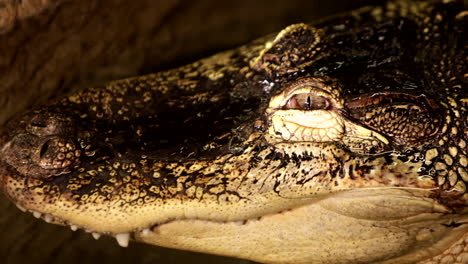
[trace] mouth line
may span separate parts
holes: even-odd
[[[215,222],[221,224],[235,224],[241,226],[253,221],[260,221],[264,216],[282,214],[289,211],[294,209],[287,209],[257,217],[253,218],[233,221],[221,221],[202,219],[193,218],[175,219],[171,219],[164,222],[149,225],[143,228],[138,228],[128,232],[122,232],[118,233],[112,232],[97,232],[78,225],[72,223],[59,217],[46,213],[42,213],[38,211],[32,210],[27,209],[20,205],[15,203],[16,207],[23,212],[32,214],[35,218],[40,219],[49,224],[54,224],[63,226],[67,226],[73,231],[82,230],[87,233],[90,233],[93,238],[97,240],[103,235],[113,236],[116,240],[119,246],[124,247],[128,247],[130,240],[135,240],[136,235],[147,236],[154,232],[154,229],[164,225],[168,224],[182,220],[190,220],[211,222]]]
[[[135,240],[139,237],[147,237],[158,232],[158,228],[172,223],[176,223],[180,221],[198,221],[208,223],[213,223],[221,225],[235,225],[239,227],[249,224],[254,224],[264,219],[273,216],[283,215],[289,213],[293,213],[295,210],[315,204],[318,200],[296,207],[291,207],[273,212],[267,213],[259,216],[243,219],[239,219],[234,221],[224,220],[216,220],[190,217],[192,218],[173,218],[162,222],[150,224],[143,227],[135,228],[126,232],[96,231],[73,223],[51,214],[38,212],[38,211],[27,209],[16,203],[15,204],[22,212],[31,213],[35,218],[40,219],[50,224],[55,224],[69,227],[73,231],[83,230],[85,232],[91,234],[92,237],[97,240],[103,235],[111,236],[115,238],[119,246],[124,247],[128,247],[130,241]],[[402,189],[395,187],[393,188],[373,188],[374,190],[383,189]],[[407,189],[408,191],[413,190],[417,190],[421,191],[421,189]],[[432,190],[423,190],[427,192]],[[344,191],[352,191],[352,189]]]

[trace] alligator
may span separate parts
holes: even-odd
[[[90,232],[96,238],[103,234],[115,236],[119,245],[126,247],[130,240],[161,246],[235,257],[266,263],[468,263],[468,218],[466,186],[468,179],[468,106],[467,34],[468,12],[456,1],[390,1],[381,5],[366,7],[309,24],[296,24],[233,50],[223,52],[176,69],[117,81],[73,93],[10,120],[0,132],[0,190],[21,209],[48,222]]]

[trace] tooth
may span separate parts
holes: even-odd
[[[34,217],[39,218],[40,218],[42,214],[41,213],[36,211],[32,211]]]
[[[44,215],[44,221],[48,223],[52,222],[52,217],[49,215]]]
[[[145,236],[149,235],[151,231],[149,228],[144,228],[146,229],[141,230],[142,235]]]
[[[100,238],[101,234],[100,233],[92,232],[92,235],[94,239],[98,240]]]
[[[130,234],[128,233],[119,233],[121,234],[116,234],[115,237],[118,243],[121,247],[128,247],[130,236]]]
[[[233,222],[238,225],[243,225],[244,223],[244,221],[242,220],[238,221]]]
[[[76,231],[78,228],[78,226],[72,224],[71,226],[70,224],[70,228],[72,231]]]
[[[17,208],[21,210],[22,212],[26,212],[27,210],[25,208],[18,204],[16,204]]]

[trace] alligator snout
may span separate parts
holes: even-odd
[[[5,165],[15,169],[21,176],[43,179],[67,173],[73,168],[79,165],[82,151],[77,140],[76,131],[76,124],[72,118],[61,113],[55,113],[52,111],[35,111],[24,116],[17,121],[8,123],[0,138],[0,159]]]

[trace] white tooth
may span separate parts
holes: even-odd
[[[52,217],[49,215],[44,215],[44,221],[48,223],[52,222]]]
[[[152,231],[148,228],[141,230],[142,235],[145,236],[149,235],[151,232]]]
[[[18,204],[16,204],[17,208],[21,210],[22,212],[26,212],[27,210],[25,208]]]
[[[72,224],[71,226],[70,224],[70,228],[72,231],[76,231],[78,228],[78,226]]]
[[[41,213],[36,211],[32,211],[34,217],[39,218],[40,218],[42,214]]]
[[[92,235],[94,239],[98,240],[100,238],[101,234],[99,233],[93,232]]]
[[[130,234],[128,233],[119,233],[121,234],[116,234],[115,237],[118,243],[121,247],[128,247],[130,236]]]

